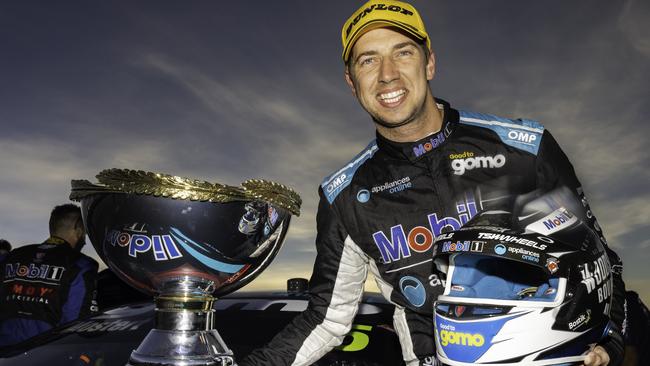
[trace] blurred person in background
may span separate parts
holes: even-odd
[[[50,237],[42,243],[23,246],[12,250],[4,259],[0,273],[0,346],[7,346],[21,342],[57,326],[94,313],[98,310],[95,301],[98,264],[95,260],[81,253],[86,235],[82,220],[80,208],[73,204],[64,204],[53,208],[49,222]]]

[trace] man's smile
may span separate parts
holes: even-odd
[[[378,94],[377,97],[379,103],[386,107],[394,107],[400,104],[407,94],[407,90],[402,88],[397,90],[392,91]]]

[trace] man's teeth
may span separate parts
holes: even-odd
[[[405,94],[405,90],[397,90],[399,91],[394,91],[389,93],[381,94],[380,95],[380,99],[385,102],[388,103],[394,103],[400,100],[403,95]]]

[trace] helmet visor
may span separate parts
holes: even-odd
[[[519,306],[542,307],[555,306],[562,302],[566,289],[566,279],[550,275],[540,267],[504,258],[466,253],[458,253],[450,255],[445,292],[437,299],[441,302],[476,304],[506,306]]]

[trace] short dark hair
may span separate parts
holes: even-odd
[[[49,230],[51,235],[62,232],[62,231],[73,230],[79,226],[77,225],[83,225],[81,211],[77,205],[71,204],[65,204],[54,207],[50,215],[49,224]]]
[[[8,252],[11,251],[12,247],[12,246],[9,241],[8,241],[4,239],[0,239],[0,251],[4,251],[3,250]]]

